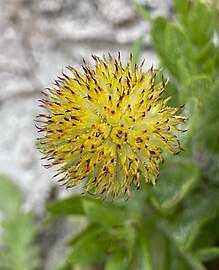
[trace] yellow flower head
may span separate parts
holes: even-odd
[[[64,181],[67,188],[76,186],[83,181],[85,185],[84,190],[98,195],[104,193],[116,196],[128,192],[130,186],[133,182],[137,189],[140,187],[140,173],[144,176],[146,182],[151,182],[155,185],[159,172],[158,163],[164,161],[160,150],[165,150],[173,154],[178,152],[182,149],[174,132],[180,130],[175,126],[186,119],[175,114],[183,107],[168,107],[167,104],[171,97],[165,99],[161,97],[166,84],[162,81],[155,85],[156,70],[152,68],[146,72],[142,72],[142,65],[132,68],[132,61],[131,57],[126,66],[121,66],[120,53],[115,61],[109,54],[109,59],[93,56],[95,63],[95,69],[90,68],[84,60],[83,74],[72,67],[68,68],[73,74],[73,78],[65,74],[56,81],[54,88],[49,89],[45,99],[41,100],[42,106],[47,109],[48,113],[38,115],[41,124],[38,128],[44,135],[40,138],[41,148],[45,158],[49,161],[48,167],[59,165],[57,175],[61,176],[60,181]]]

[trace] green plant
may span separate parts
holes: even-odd
[[[27,213],[22,209],[23,201],[23,197],[21,192],[8,178],[4,176],[0,176],[0,209],[1,219],[0,226],[1,224],[0,247],[0,270],[35,270],[39,266],[38,251],[38,246],[35,242],[36,233],[36,229],[34,225],[34,221],[31,213]]]
[[[53,216],[73,216],[84,221],[86,225],[81,232],[68,243],[69,251],[66,261],[61,269],[96,269],[115,270],[119,269],[194,270],[214,269],[211,262],[215,263],[218,268],[219,244],[219,167],[219,131],[219,50],[218,45],[214,41],[214,35],[218,35],[218,19],[216,11],[217,3],[208,4],[203,1],[175,0],[174,4],[177,21],[170,21],[164,17],[150,18],[148,13],[138,5],[137,7],[141,14],[150,21],[152,30],[151,35],[154,47],[159,57],[161,66],[169,77],[168,94],[175,92],[171,105],[185,104],[184,115],[189,118],[188,132],[183,134],[180,138],[186,151],[182,154],[173,158],[167,155],[164,163],[161,167],[161,172],[157,186],[144,185],[144,179],[139,191],[132,190],[130,199],[126,202],[119,200],[112,202],[104,201],[85,195],[74,196],[64,200],[54,202],[47,207]],[[135,45],[134,59],[138,59],[142,42],[141,38]]]

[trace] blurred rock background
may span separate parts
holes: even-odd
[[[91,64],[91,53],[100,56],[109,52],[115,57],[120,50],[123,61],[127,59],[133,44],[142,35],[144,39],[144,51],[141,58],[146,60],[145,69],[157,64],[156,57],[151,46],[149,32],[149,24],[137,12],[134,5],[134,1],[128,0],[112,0],[108,1],[98,0],[0,0],[0,79],[1,83],[0,90],[0,173],[9,176],[24,192],[26,200],[25,205],[26,209],[33,209],[37,216],[42,217],[45,212],[45,203],[55,196],[65,196],[74,191],[67,191],[52,179],[53,170],[47,170],[41,166],[40,154],[35,148],[37,134],[34,124],[34,119],[40,111],[38,100],[42,97],[40,92],[46,87],[50,87],[56,77],[66,70],[68,64],[80,69],[83,57]],[[163,1],[135,0],[146,7],[152,16],[164,15],[171,16],[170,0]],[[50,257],[51,261],[61,250],[56,250]],[[60,232],[60,223],[55,229]]]

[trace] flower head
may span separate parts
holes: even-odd
[[[41,100],[42,106],[49,112],[38,116],[41,125],[37,128],[44,133],[40,139],[41,147],[45,159],[49,161],[48,167],[59,165],[57,175],[61,176],[60,181],[64,181],[67,188],[76,186],[83,181],[85,185],[84,189],[98,195],[104,193],[111,194],[115,196],[128,192],[130,186],[133,182],[137,189],[140,187],[140,173],[144,176],[146,182],[151,182],[155,185],[159,172],[158,164],[163,161],[161,150],[165,150],[173,154],[178,152],[182,149],[178,140],[174,133],[180,130],[175,126],[186,119],[175,114],[183,107],[170,107],[166,105],[172,96],[164,99],[162,95],[165,87],[165,82],[154,84],[157,71],[152,68],[146,72],[141,71],[143,65],[132,67],[131,57],[126,66],[121,66],[120,53],[115,61],[109,54],[109,59],[93,56],[95,63],[95,69],[90,68],[85,61],[83,66],[84,74],[71,67],[68,68],[73,74],[72,78],[65,74],[56,81],[54,87],[45,93],[46,99]]]

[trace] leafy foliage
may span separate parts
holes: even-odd
[[[39,262],[37,256],[38,252],[38,248],[36,243],[34,243],[36,234],[36,230],[34,226],[34,221],[32,215],[29,213],[25,213],[22,207],[23,200],[22,194],[18,189],[7,177],[1,176],[0,179],[0,199],[1,229],[2,227],[0,242],[1,249],[0,256],[0,270],[33,270],[38,268]]]
[[[151,18],[150,13],[137,3],[136,8],[144,19],[151,23],[151,37],[153,46],[157,53],[165,75],[170,78],[167,88],[167,95],[175,94],[170,106],[185,104],[184,113],[189,119],[188,123],[181,127],[189,130],[182,134],[180,139],[183,143],[184,153],[173,157],[165,156],[165,164],[160,164],[161,172],[156,186],[147,185],[141,176],[141,191],[132,190],[130,199],[126,201],[119,199],[114,201],[102,200],[86,195],[77,195],[58,201],[53,202],[48,205],[48,210],[53,218],[68,217],[80,220],[84,223],[78,234],[73,236],[68,243],[68,254],[59,265],[55,265],[51,270],[124,270],[128,269],[149,270],[190,270],[219,269],[219,128],[219,55],[218,38],[219,32],[218,1],[190,0],[173,0],[176,20],[172,21],[163,17]],[[14,184],[6,177],[0,175],[0,270],[33,270],[40,269],[38,257],[38,244],[35,243],[36,231],[32,214],[24,211],[22,194]],[[134,62],[138,62],[144,47],[144,40],[142,35],[135,43],[132,48]],[[213,261],[215,268],[209,267]]]
[[[48,209],[53,216],[64,216],[68,215],[83,218],[87,224],[83,230],[69,242],[69,254],[67,260],[62,269],[96,269],[115,270],[119,269],[194,270],[202,270],[207,269],[207,262],[215,260],[219,257],[219,202],[218,198],[219,194],[219,153],[219,105],[219,47],[214,41],[214,35],[218,35],[218,15],[216,11],[217,3],[208,4],[203,1],[173,0],[177,21],[170,21],[164,17],[151,18],[146,10],[138,4],[136,8],[144,18],[151,23],[151,35],[154,47],[159,57],[161,66],[170,79],[168,90],[170,94],[175,90],[174,105],[185,104],[184,114],[189,118],[188,131],[182,135],[183,147],[187,150],[177,158],[166,157],[166,163],[161,166],[161,173],[158,183],[155,187],[144,184],[144,179],[142,179],[142,189],[137,192],[133,190],[131,198],[127,202],[117,201],[111,202],[98,200],[90,196],[76,196],[49,204]],[[133,47],[134,59],[138,61],[143,45],[141,36]]]

